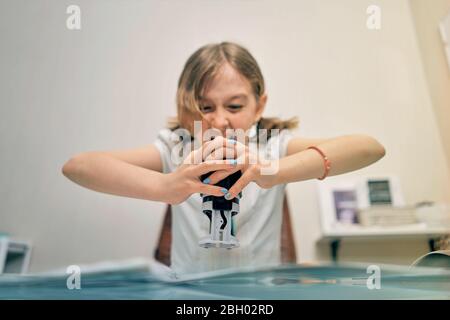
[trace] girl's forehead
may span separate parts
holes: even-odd
[[[221,95],[223,96],[219,97],[225,101],[238,100],[248,101],[249,97],[248,93],[244,92],[237,92],[227,95]],[[199,99],[201,101],[210,101],[215,99],[202,96],[200,96]]]
[[[201,96],[202,99],[229,98],[236,96],[248,96],[251,91],[251,86],[249,81],[236,70],[227,64],[220,69],[220,70],[216,76],[212,79],[209,82],[206,86],[202,95]]]

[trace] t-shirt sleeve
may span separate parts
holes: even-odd
[[[293,135],[290,130],[286,129],[282,129],[278,134],[274,135],[269,139],[268,143],[267,154],[268,158],[273,159],[278,159],[284,157],[287,153],[287,149],[289,142],[293,137]]]
[[[168,173],[172,172],[173,167],[171,159],[171,151],[173,147],[172,135],[172,131],[169,129],[163,129],[159,131],[157,137],[153,143],[158,150],[160,154],[161,160],[163,167],[163,173]]]
[[[284,157],[287,155],[287,151],[288,145],[291,139],[294,137],[291,131],[287,129],[283,129],[285,130],[281,130],[279,137],[280,141],[279,142],[279,146],[280,158],[283,157]]]

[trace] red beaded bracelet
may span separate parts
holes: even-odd
[[[331,168],[331,162],[325,154],[318,148],[314,146],[311,146],[306,149],[311,149],[315,150],[323,157],[324,163],[325,171],[322,177],[320,178],[318,178],[318,180],[322,180],[326,178]]]

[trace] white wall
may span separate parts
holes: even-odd
[[[442,39],[438,26],[443,19],[450,14],[450,0],[433,0],[431,7],[428,2],[420,0],[410,0],[411,10],[412,14],[422,59],[431,99],[435,112],[436,120],[443,143],[447,161],[447,165],[450,169],[450,69],[450,65],[448,64]]]
[[[385,145],[388,155],[379,163],[348,176],[377,173],[394,173],[400,176],[407,202],[449,199],[449,181],[441,144],[422,70],[407,0],[376,1],[382,7],[382,30],[370,32],[366,27],[366,8],[373,2],[360,0],[282,1],[245,0],[221,1],[192,0],[188,1],[10,1],[0,3],[1,68],[0,82],[0,139],[1,143],[0,192],[1,198],[0,229],[22,239],[30,239],[34,244],[31,272],[80,263],[139,256],[151,256],[165,205],[92,192],[69,182],[60,172],[62,164],[77,152],[134,147],[150,143],[169,115],[174,115],[176,84],[184,62],[193,51],[205,43],[229,40],[244,44],[259,61],[267,81],[269,98],[267,114],[287,117],[298,115],[302,121],[298,135],[326,137],[358,132],[373,135]],[[289,192],[300,262],[328,258],[328,249],[314,244],[320,236],[317,199],[312,181],[289,185]],[[348,260],[381,260],[408,263],[427,249],[424,241],[394,246],[349,245],[342,249],[342,258]],[[77,3],[82,9],[82,31],[70,31],[65,28],[66,6]]]

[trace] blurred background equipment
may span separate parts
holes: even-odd
[[[31,253],[31,245],[27,242],[14,240],[10,238],[7,234],[0,232],[0,274],[5,273],[23,274],[27,273],[30,261]]]

